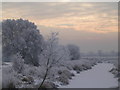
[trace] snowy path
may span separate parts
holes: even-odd
[[[61,86],[60,88],[104,88],[117,87],[118,85],[117,78],[114,78],[114,75],[109,72],[109,70],[110,70],[114,67],[113,64],[107,63],[102,63],[98,64],[91,69],[86,71],[84,71],[79,74],[78,74],[71,80],[69,85],[65,86]]]

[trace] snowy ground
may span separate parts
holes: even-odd
[[[114,78],[115,74],[114,76],[111,72],[108,72],[115,66],[112,64],[107,62],[102,62],[105,61],[106,59],[105,57],[105,60],[100,58],[88,58],[86,59],[77,60],[69,61],[65,61],[59,65],[55,66],[51,71],[49,75],[49,79],[45,81],[52,81],[50,82],[54,83],[60,87],[57,88],[106,88],[117,87],[118,85],[117,78]],[[2,66],[3,71],[4,75],[3,74],[4,78],[3,83],[5,83],[5,85],[9,85],[10,84],[6,82],[13,80],[11,81],[18,84],[16,84],[16,87],[35,88],[39,86],[42,78],[44,74],[44,72],[43,67],[37,67],[26,65],[24,71],[20,74],[18,74],[12,70],[12,73],[11,71],[12,67],[12,63],[4,63]],[[29,80],[28,76],[29,77],[33,78],[33,82],[29,84]],[[23,81],[25,77],[26,80],[28,77],[28,81]],[[74,73],[75,75],[76,76],[71,76],[72,74],[70,73]],[[97,61],[98,63],[99,61],[103,61],[100,63],[99,62],[96,66]],[[78,72],[81,74],[76,74],[76,72]],[[94,67],[91,69],[92,65]],[[59,73],[62,72],[62,74]],[[114,61],[116,61],[115,59]],[[68,82],[68,86],[67,84]],[[73,79],[70,79],[71,78]],[[16,80],[17,79],[19,80]]]
[[[114,64],[106,63],[101,63],[95,66],[91,69],[86,71],[84,71],[79,74],[78,74],[71,80],[69,85],[65,86],[61,86],[60,88],[106,88],[117,87],[118,85],[118,83],[117,78],[114,78],[114,75],[109,72],[114,66],[112,65]]]

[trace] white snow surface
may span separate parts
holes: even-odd
[[[118,82],[116,77],[115,79],[113,74],[109,72],[114,66],[113,64],[107,63],[100,63],[96,65],[91,69],[86,71],[81,72],[80,74],[76,74],[76,76],[71,80],[69,85],[63,86],[58,87],[60,88],[109,88],[116,87],[118,86]]]

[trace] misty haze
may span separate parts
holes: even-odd
[[[51,2],[46,3],[40,2],[35,3],[31,2],[13,2],[15,3],[9,2],[3,2],[2,5],[2,16],[1,23],[2,29],[1,33],[2,42],[1,46],[2,58],[1,57],[2,63],[0,69],[2,76],[0,79],[1,81],[1,88],[38,88],[36,89],[45,88],[55,88],[53,89],[62,88],[118,88],[118,83],[120,80],[118,60],[118,2],[108,2],[104,3],[100,2],[91,3],[85,2],[76,3],[64,2],[55,3]]]

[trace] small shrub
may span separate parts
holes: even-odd
[[[81,73],[79,72],[81,71],[77,71],[77,74]]]
[[[75,76],[75,74],[73,73],[71,73],[71,76]]]
[[[72,75],[70,71],[67,70],[63,70],[62,74],[66,76],[70,79],[72,79]]]
[[[60,76],[56,79],[61,82],[62,82],[63,85],[65,85],[69,84],[69,81],[67,76],[63,75]]]
[[[28,80],[29,79],[24,77],[22,80],[23,82],[27,82]]]
[[[78,71],[82,71],[81,67],[78,65],[74,65],[73,68],[73,70]]]
[[[22,80],[22,81],[27,82],[30,84],[35,81],[34,80],[33,78],[29,76],[29,77],[24,76]]]
[[[61,75],[62,73],[62,71],[60,70],[58,70],[58,74]]]

